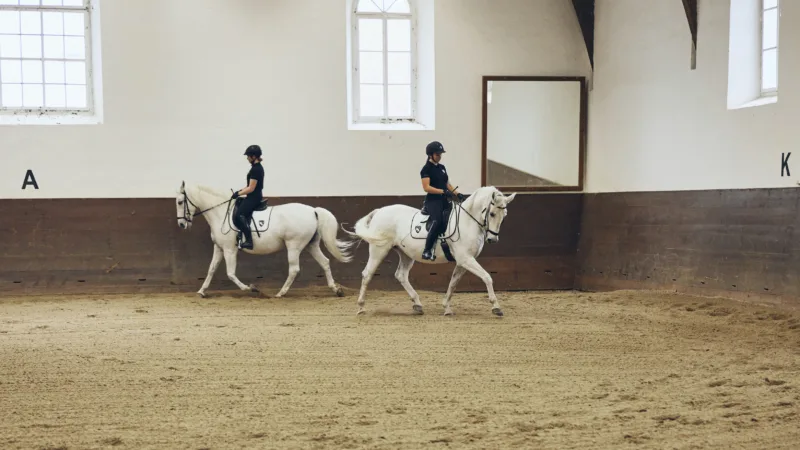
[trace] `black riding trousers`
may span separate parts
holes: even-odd
[[[251,218],[253,213],[255,209],[261,203],[261,199],[254,197],[246,197],[240,204],[238,208],[238,216],[243,217],[245,221],[244,224],[237,216],[236,218],[238,223],[237,225],[240,229],[245,228],[249,228]]]
[[[447,205],[446,199],[429,199],[425,201],[425,206],[429,215],[429,220],[432,226],[428,234],[439,235],[445,231],[444,215]]]

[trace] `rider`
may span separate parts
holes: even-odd
[[[252,233],[250,229],[250,223],[254,209],[262,202],[262,196],[264,180],[264,169],[260,163],[262,160],[262,151],[259,145],[250,145],[244,153],[251,164],[251,168],[247,175],[247,181],[248,185],[244,188],[233,193],[231,198],[235,199],[241,195],[246,195],[245,199],[240,203],[238,210],[238,220],[237,227],[244,233],[245,240],[241,247],[243,249],[253,249],[252,237]]]
[[[445,232],[444,211],[448,207],[447,200],[456,195],[461,202],[465,198],[462,194],[458,193],[449,182],[449,178],[444,165],[440,163],[442,156],[445,151],[443,145],[436,140],[427,145],[426,152],[428,159],[420,172],[423,190],[427,193],[424,204],[427,210],[431,224],[422,256],[424,260],[434,260],[435,258],[432,254],[432,248],[438,236]]]

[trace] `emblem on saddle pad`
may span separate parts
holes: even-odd
[[[259,227],[260,227],[264,225],[264,220],[259,220],[258,225],[259,223]]]
[[[419,233],[420,232],[422,227],[420,226],[422,225],[417,225],[415,228],[415,232]]]

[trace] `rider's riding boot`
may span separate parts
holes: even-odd
[[[244,237],[244,242],[242,243],[240,248],[245,249],[253,249],[252,234],[249,226],[249,222],[244,215],[239,215],[239,221],[241,225],[242,223],[241,231]]]
[[[422,259],[434,261],[436,257],[433,253],[432,249],[438,236],[438,225],[437,221],[432,221],[430,229],[428,235],[426,239],[425,248],[422,255]]]

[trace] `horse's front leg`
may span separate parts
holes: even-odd
[[[223,251],[221,247],[215,244],[212,259],[208,271],[207,276],[204,281],[200,289],[197,293],[203,298],[207,297],[205,291],[209,286],[214,274],[216,271],[223,258]]]
[[[469,271],[483,280],[486,286],[490,302],[492,302],[492,313],[498,316],[503,316],[503,313],[500,307],[497,297],[494,292],[493,287],[493,281],[489,273],[473,258],[466,259],[462,265]]]
[[[258,289],[253,285],[248,286],[241,282],[235,275],[237,263],[238,248],[233,243],[234,246],[223,249],[226,264],[227,274],[228,278],[232,281],[243,291],[249,291],[258,292]]]

